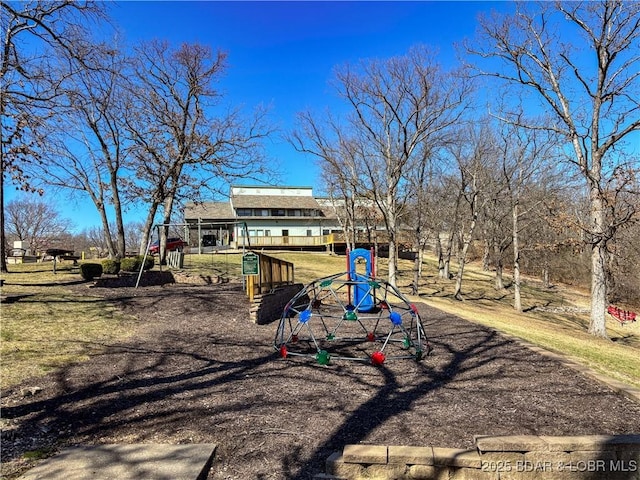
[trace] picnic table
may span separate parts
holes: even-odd
[[[636,321],[636,313],[632,311],[628,311],[612,305],[610,305],[607,310],[609,314],[623,325],[627,323]]]
[[[81,257],[74,255],[74,250],[58,248],[50,248],[45,251],[45,255],[53,257],[53,272],[56,273],[56,264],[58,260],[73,260],[75,266],[77,264],[77,260]]]

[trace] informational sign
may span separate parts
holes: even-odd
[[[242,262],[242,275],[259,275],[259,257],[255,253],[249,252],[243,255]]]

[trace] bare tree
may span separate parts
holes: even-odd
[[[581,174],[589,193],[590,212],[588,224],[584,226],[588,233],[591,250],[591,312],[589,334],[607,338],[605,319],[607,300],[607,245],[618,227],[629,219],[624,216],[610,219],[607,214],[607,195],[605,185],[611,176],[621,165],[616,149],[640,130],[639,108],[640,74],[640,2],[599,0],[595,2],[518,4],[515,15],[486,18],[481,21],[481,46],[468,46],[469,51],[484,58],[500,60],[500,67],[480,70],[481,74],[488,75],[533,92],[554,119],[552,124],[522,124],[532,129],[550,129],[567,139],[573,150],[571,161]],[[638,158],[624,168],[634,172],[638,171]]]
[[[24,242],[28,242],[29,248],[34,256],[38,252],[52,245],[61,235],[67,233],[72,226],[72,222],[68,219],[62,218],[59,213],[48,203],[41,200],[13,200],[6,205],[7,223],[6,227],[8,236]]]
[[[450,146],[451,155],[455,160],[458,172],[458,195],[456,203],[458,213],[455,232],[458,242],[457,254],[458,260],[458,267],[454,297],[462,301],[462,286],[469,249],[480,221],[480,217],[487,199],[491,198],[496,187],[494,179],[489,173],[494,170],[495,155],[494,138],[486,120],[481,122],[461,128],[458,137],[458,141]]]
[[[565,177],[564,172],[557,167],[559,155],[556,135],[544,130],[523,129],[508,123],[503,125],[497,136],[498,143],[497,148],[503,182],[505,187],[503,198],[507,213],[510,218],[510,228],[506,228],[513,254],[514,310],[522,312],[521,283],[521,268],[522,232],[531,220],[531,212],[535,209],[540,209],[547,195],[554,193],[554,188],[559,177]],[[537,236],[532,232],[529,242],[536,242]]]
[[[607,217],[611,220],[620,218],[627,219],[616,231],[609,247],[610,257],[609,256],[608,285],[613,301],[624,297],[624,292],[631,293],[633,289],[624,286],[625,278],[629,281],[634,275],[634,266],[637,262],[638,257],[632,254],[635,249],[628,244],[630,237],[640,223],[640,180],[636,172],[630,171],[626,168],[619,168],[611,177],[607,186]]]
[[[130,248],[134,248],[137,250],[141,242],[142,233],[144,229],[144,224],[140,221],[135,222],[130,222],[125,225],[125,233],[126,237],[125,244]]]
[[[453,122],[459,113],[457,109],[464,101],[467,89],[462,79],[443,71],[436,62],[432,53],[424,46],[413,47],[406,55],[383,60],[373,60],[362,62],[357,66],[346,65],[336,71],[336,84],[340,95],[345,99],[352,109],[349,120],[352,137],[357,140],[362,157],[361,164],[364,178],[374,200],[382,214],[389,239],[389,283],[396,286],[398,237],[405,203],[410,191],[408,179],[414,166],[424,158],[425,144]],[[457,88],[443,88],[453,84]]]
[[[433,161],[431,150],[425,143],[422,160],[417,162],[410,180],[411,197],[409,201],[412,207],[407,216],[407,223],[412,227],[413,239],[414,265],[412,287],[412,294],[417,295],[422,274],[422,266],[427,243],[431,235],[439,233],[434,224],[433,212],[440,200],[434,194],[435,177],[439,172],[435,171],[436,166]]]
[[[36,0],[19,2],[0,2],[0,17],[2,21],[3,44],[0,53],[0,218],[0,271],[7,272],[5,245],[4,184],[8,177],[22,189],[36,190],[23,169],[26,163],[40,160],[39,147],[41,143],[40,121],[49,114],[53,102],[59,94],[58,87],[61,79],[51,75],[50,63],[57,51],[75,52],[77,47],[84,43],[83,26],[88,19],[101,16],[103,6],[94,2],[69,0],[55,1]]]
[[[83,234],[86,239],[89,251],[94,258],[103,258],[109,256],[109,244],[107,235],[102,227],[92,227],[85,230]]]
[[[61,85],[62,94],[55,113],[46,121],[49,133],[44,148],[48,161],[44,164],[36,164],[37,175],[46,184],[56,186],[90,198],[100,218],[110,258],[124,258],[126,248],[123,218],[123,196],[127,183],[127,147],[123,120],[129,110],[126,94],[126,61],[114,46],[95,44],[82,55],[84,68],[79,69]],[[74,68],[75,62],[67,54],[65,62],[59,62],[62,69]]]
[[[453,254],[453,245],[456,233],[461,220],[462,201],[463,197],[457,176],[452,172],[455,167],[445,170],[441,176],[437,179],[432,192],[438,199],[438,208],[435,208],[432,213],[432,224],[436,232],[436,253],[438,260],[438,274],[440,278],[447,279],[451,279],[451,258]]]
[[[145,249],[158,209],[162,210],[162,224],[169,224],[174,206],[182,197],[199,198],[205,189],[222,189],[232,178],[249,178],[267,174],[267,170],[261,154],[261,141],[271,133],[265,123],[265,112],[259,110],[250,118],[244,118],[239,110],[227,110],[219,105],[221,94],[213,88],[226,66],[226,54],[198,44],[185,44],[174,50],[165,42],[156,41],[141,45],[136,51],[137,62],[132,75],[134,84],[132,94],[136,100],[131,117],[127,119],[129,133],[134,144],[131,150],[135,164],[136,183],[129,190],[129,194],[150,203],[141,242],[141,250]],[[166,233],[162,232],[161,250],[163,252]]]
[[[358,206],[367,196],[366,189],[362,188],[359,163],[361,159],[359,145],[348,136],[348,131],[329,115],[325,125],[320,125],[319,121],[309,112],[300,112],[297,117],[298,129],[294,130],[288,137],[289,142],[299,151],[313,155],[318,161],[325,188],[334,205],[335,211],[344,233],[347,246],[350,250],[356,247],[357,237],[356,228],[358,224]]]

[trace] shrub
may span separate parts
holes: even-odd
[[[133,272],[138,271],[140,267],[140,263],[138,259],[138,257],[129,257],[121,260],[120,264],[121,268],[122,271],[129,272]]]
[[[144,270],[149,270],[153,268],[154,266],[154,257],[150,256],[149,255],[146,259],[144,267]],[[142,258],[144,257],[139,257]]]
[[[102,269],[104,274],[110,274],[115,275],[116,273],[117,275],[120,270],[120,262],[115,260],[114,260],[107,259],[102,261]]]
[[[103,268],[101,264],[93,263],[84,263],[80,265],[80,273],[83,279],[89,281],[101,276],[103,272]]]
[[[127,272],[138,272],[142,263],[144,256],[137,256],[135,257],[125,258],[121,260],[120,265],[121,270]],[[150,270],[154,265],[154,261],[153,257],[147,257],[144,266],[144,270]]]

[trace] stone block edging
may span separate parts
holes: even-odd
[[[335,452],[326,460],[326,471],[315,479],[335,479],[362,480],[367,479],[390,480],[434,480],[438,479],[473,480],[556,480],[592,480],[596,478],[611,480],[640,480],[640,434],[623,435],[563,436],[531,436],[525,435],[503,436],[475,436],[475,449],[467,450],[429,446],[425,447],[367,445],[346,445],[342,452]]]

